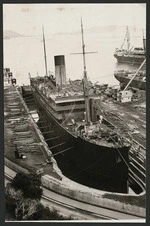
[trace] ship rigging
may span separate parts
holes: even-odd
[[[88,83],[87,74],[86,63],[85,54],[89,54],[96,53],[98,52],[86,52],[85,50],[84,35],[83,27],[82,18],[81,19],[81,27],[82,43],[82,53],[71,53],[74,54],[82,54],[83,56],[83,68],[84,66],[83,78],[82,83],[83,81],[83,88],[85,103],[86,123],[89,124],[90,124],[91,120],[90,112],[89,97],[89,90]]]
[[[117,60],[119,62],[123,63],[140,64],[144,61],[146,53],[146,40],[143,33],[143,48],[137,47],[133,48],[133,45],[130,49],[130,35],[128,27],[126,27],[126,32],[125,37],[120,49],[118,48],[116,48],[116,50],[114,54],[114,56]],[[124,48],[125,42],[127,43],[127,48]]]
[[[72,175],[77,172],[83,172],[81,176],[83,181],[90,186],[103,189],[126,193],[128,189],[127,181],[128,179],[128,161],[129,157],[128,155],[130,146],[124,139],[120,141],[119,137],[115,130],[110,130],[106,123],[102,123],[98,120],[93,122],[90,113],[92,106],[91,102],[96,98],[94,91],[89,93],[90,85],[87,76],[85,54],[96,52],[86,52],[84,40],[82,18],[81,21],[82,47],[82,53],[74,53],[83,55],[83,60],[84,74],[81,84],[76,83],[76,87],[83,86],[79,91],[71,89],[71,84],[67,83],[66,84],[65,61],[64,55],[54,56],[55,68],[55,79],[49,76],[30,78],[32,92],[40,111],[40,118],[44,114],[48,121],[51,125],[49,130],[43,128],[48,124],[42,125],[45,139],[51,149],[52,147],[52,156],[55,156],[56,160],[62,169],[62,171],[66,176],[71,177],[70,172],[73,171]],[[57,93],[58,85],[62,85],[59,95]],[[44,47],[44,57],[46,62],[46,48]],[[44,31],[43,33],[43,42],[45,46],[45,43]],[[51,134],[48,133],[48,130],[55,131]],[[103,159],[100,165],[98,160]],[[74,176],[72,179],[75,180]]]

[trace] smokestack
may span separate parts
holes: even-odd
[[[65,63],[65,59],[64,55],[60,55],[58,56],[54,56],[55,66],[55,72],[56,82],[56,86],[59,86],[61,90],[62,88],[62,87],[66,85],[66,72]]]

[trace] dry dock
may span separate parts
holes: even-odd
[[[32,172],[37,172],[41,171],[43,176],[42,179],[42,185],[50,190],[65,197],[68,197],[74,200],[77,200],[83,203],[91,204],[93,206],[98,206],[106,211],[108,209],[124,214],[128,214],[130,219],[141,218],[145,218],[145,207],[144,203],[145,197],[145,192],[140,195],[133,194],[124,194],[124,195],[101,191],[89,188],[76,183],[64,177],[59,170],[55,161],[51,156],[51,153],[38,128],[30,114],[26,105],[16,86],[5,86],[4,91],[4,133],[5,141],[4,139],[5,147],[5,165],[11,168],[15,171],[18,172],[22,170],[27,173]],[[17,149],[18,156],[15,154]],[[121,217],[117,217],[118,220]]]

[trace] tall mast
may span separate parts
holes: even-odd
[[[84,96],[85,102],[86,118],[86,122],[89,123],[90,123],[91,119],[90,118],[90,113],[89,98],[89,90],[87,77],[86,64],[85,58],[85,54],[89,54],[96,53],[98,52],[85,52],[85,48],[84,39],[83,30],[82,17],[81,20],[81,26],[82,42],[82,52],[80,53],[70,53],[73,54],[82,54],[83,56],[83,61],[84,71],[83,86]]]
[[[127,39],[127,49],[129,52],[130,44],[130,35],[129,30],[127,25],[127,29],[126,27],[127,31],[126,35]]]
[[[45,65],[46,77],[48,75],[47,64],[46,51],[45,40],[44,31],[44,27],[42,25],[43,35],[43,41],[44,51]]]
[[[127,51],[129,51],[130,45],[130,35],[129,30],[127,25],[126,30],[126,32],[123,43],[122,42],[121,49],[123,49],[124,44],[127,40]]]
[[[81,19],[81,27],[82,41],[82,47],[83,53],[82,51],[83,55],[83,61],[84,71],[84,75],[88,74],[87,73],[86,68],[85,55],[85,48],[84,39],[83,30],[82,17]]]
[[[86,117],[86,122],[89,123],[91,121],[90,116],[90,112],[89,97],[89,90],[87,76],[86,66],[85,57],[85,48],[84,39],[83,30],[82,17],[81,20],[81,26],[82,42],[82,47],[83,53],[82,51],[83,56],[83,60],[84,72],[83,85],[84,97],[85,101]]]
[[[144,30],[142,28],[143,38],[143,47],[145,53],[146,51],[146,38],[144,36]]]

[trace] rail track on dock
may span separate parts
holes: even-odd
[[[62,215],[67,215],[72,216],[75,218],[73,219],[82,220],[132,220],[144,220],[144,218],[130,214],[124,213],[114,210],[93,205],[86,203],[81,202],[67,197],[54,192],[43,187],[42,186],[43,192],[43,194],[41,199],[41,203],[46,206],[57,209],[61,216]],[[6,166],[5,167],[5,178],[7,182],[12,180],[16,173],[15,171]]]

